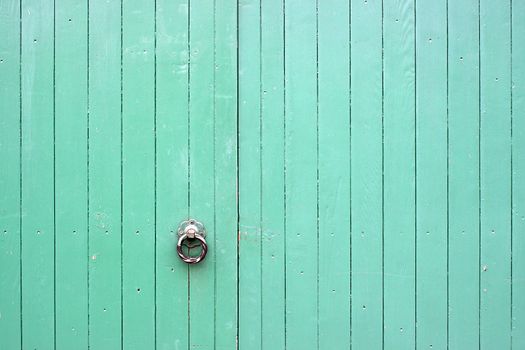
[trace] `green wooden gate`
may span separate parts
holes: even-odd
[[[0,294],[0,349],[405,349],[525,349],[525,1],[519,0],[342,0],[0,0]],[[205,223],[209,252],[204,262],[186,266],[175,253],[178,224],[189,217]]]

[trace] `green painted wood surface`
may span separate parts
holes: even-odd
[[[236,3],[232,1],[198,3],[162,1],[84,2],[58,1],[0,1],[1,27],[8,39],[1,42],[0,58],[1,80],[1,159],[8,167],[2,167],[0,321],[0,349],[126,349],[233,348],[236,341],[237,307],[236,101]],[[174,248],[177,225],[190,214],[202,219],[208,228],[210,252],[205,264],[190,271],[176,256]]]
[[[89,69],[88,73],[89,89],[88,105],[89,109],[89,147],[88,151],[89,163],[88,167],[89,199],[89,249],[88,253],[89,267],[89,344],[91,348],[121,348],[122,311],[121,285],[122,259],[121,240],[122,234],[121,169],[121,145],[122,139],[121,126],[121,19],[120,4],[115,2],[91,1],[89,5]],[[106,18],[99,23],[96,18]]]
[[[479,10],[477,0],[462,3],[449,3],[448,10],[448,142],[448,297],[448,340],[450,349],[464,349],[479,348],[479,275],[480,271],[479,256],[479,183],[479,30]]]
[[[416,304],[416,348],[424,349],[435,348],[442,349],[447,348],[447,219],[447,160],[447,42],[446,1],[416,1],[416,146],[416,290],[415,294]]]
[[[155,305],[154,301],[155,289],[155,212],[155,82],[154,39],[155,27],[154,4],[140,1],[125,1],[122,5],[122,42],[121,63],[122,85],[121,95],[122,127],[122,172],[121,177],[122,199],[122,210],[121,214],[122,226],[121,248],[122,256],[121,286],[122,294],[122,340],[124,348],[153,348],[155,338]]]
[[[21,260],[21,169],[21,131],[20,116],[21,106],[20,95],[21,91],[20,68],[20,8],[16,3],[0,2],[0,29],[5,35],[5,39],[0,41],[0,74],[3,82],[0,86],[0,104],[1,108],[0,127],[0,158],[3,164],[0,168],[0,314],[0,348],[15,348],[20,347],[21,332]]]
[[[62,349],[71,348],[86,348],[88,344],[88,261],[86,257],[88,253],[88,151],[87,147],[88,127],[87,43],[87,4],[73,1],[55,1],[54,87],[54,142],[55,146],[54,157],[54,203],[55,219],[54,236],[55,242],[54,273],[55,323],[56,327],[54,347]]]
[[[525,294],[525,282],[523,278],[525,271],[525,243],[524,236],[519,232],[524,232],[525,228],[525,158],[521,153],[525,146],[525,89],[525,66],[519,62],[525,62],[525,47],[518,44],[519,40],[525,36],[525,21],[519,20],[525,13],[525,2],[513,3],[511,11],[511,43],[512,47],[511,54],[511,121],[512,161],[511,172],[512,180],[511,184],[512,190],[512,215],[511,220],[512,224],[511,241],[512,258],[511,283],[512,292],[511,327],[511,346],[515,349],[525,346],[525,299],[516,296]]]
[[[414,0],[385,0],[383,11],[383,167],[383,209],[384,213],[383,232],[384,241],[383,254],[383,307],[384,343],[393,348],[406,349],[416,347],[416,269],[417,251],[416,212],[417,208],[416,171],[416,97],[415,4]]]
[[[382,186],[383,182],[383,126],[382,81],[383,77],[382,44],[382,7],[381,2],[352,1],[351,8],[351,125],[351,213],[352,235],[351,255],[352,259],[351,271],[352,281],[352,335],[351,340],[354,348],[381,348],[382,341],[383,315],[383,230]]]
[[[294,0],[135,1],[0,0],[0,137],[0,349],[520,349],[525,347],[525,222],[524,218],[525,188],[525,5],[524,1]],[[189,216],[203,221],[208,229],[209,254],[204,263],[188,267],[177,258],[174,248],[178,223]]]
[[[180,264],[172,249],[179,219],[173,216],[174,212],[188,213],[188,138],[180,136],[188,134],[188,70],[187,1],[157,1],[156,20],[157,39],[156,44],[156,203],[156,228],[157,232],[156,251],[156,343],[158,349],[188,348],[188,269]]]
[[[285,50],[284,55],[285,88],[284,110],[285,133],[284,137],[285,167],[285,239],[286,251],[285,266],[286,270],[285,281],[286,292],[285,299],[286,330],[285,337],[286,349],[297,349],[319,345],[319,250],[318,165],[318,126],[317,119],[318,103],[317,99],[318,89],[317,40],[317,5],[315,1],[292,0],[285,3],[284,31]]]
[[[351,299],[352,303],[351,324],[351,341],[354,348],[364,348],[377,349],[382,347],[383,324],[382,320],[383,312],[383,219],[384,215],[382,186],[383,182],[383,97],[382,81],[383,77],[382,42],[382,20],[383,10],[381,2],[351,1],[351,8],[351,126],[351,199],[351,229],[356,233],[351,235]]]
[[[56,125],[54,116],[56,107],[54,89],[55,84],[54,6],[52,2],[26,1],[21,4],[21,90],[20,94],[21,106],[20,112],[21,144],[21,251],[21,281],[21,317],[22,333],[21,344],[23,348],[50,349],[54,347],[57,332],[55,288],[56,235],[55,168],[55,137]]]
[[[492,2],[480,1],[480,12],[481,27],[480,34],[480,180],[481,186],[480,229],[481,233],[480,250],[480,263],[481,267],[480,282],[480,346],[486,348],[507,348],[511,346],[511,321],[511,308],[501,305],[511,305],[511,236],[512,220],[511,203],[512,199],[511,174],[511,96],[510,33],[510,6],[498,6]]]

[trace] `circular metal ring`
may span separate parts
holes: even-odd
[[[188,234],[182,234],[179,238],[177,244],[177,252],[180,258],[186,263],[190,264],[194,264],[198,263],[204,259],[207,253],[208,248],[204,237],[199,234],[195,234],[195,239],[196,239],[201,242],[200,243],[202,249],[200,255],[196,257],[194,257],[186,256],[182,250],[182,243],[188,238]]]

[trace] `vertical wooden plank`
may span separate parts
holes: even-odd
[[[481,118],[480,133],[481,151],[481,265],[480,337],[481,348],[510,348],[511,272],[511,161],[510,74],[510,1],[497,2],[482,0],[480,4],[480,70],[481,98],[480,102]]]
[[[330,1],[318,1],[317,70],[318,88],[317,92],[318,150],[318,242],[318,330],[319,336],[318,345],[319,349],[350,348],[350,244],[350,94],[350,21],[349,2],[342,4],[337,0]]]
[[[286,199],[286,348],[291,350],[315,347],[318,343],[318,280],[317,173],[317,123],[316,108],[317,104],[316,17],[316,1],[307,1],[289,0],[285,6],[285,87],[286,91],[285,104],[286,113],[285,117],[286,127],[285,141]]]
[[[512,311],[511,317],[512,327],[512,349],[525,348],[525,297],[525,278],[525,242],[524,238],[525,228],[525,88],[525,48],[523,44],[525,37],[525,1],[512,1],[512,41],[511,72],[512,126],[512,216]]]
[[[284,30],[283,1],[263,1],[261,5],[261,73],[262,96],[261,105],[262,131],[261,142],[261,180],[262,194],[261,201],[262,267],[261,275],[262,281],[262,349],[285,349],[285,282],[284,267],[285,263],[284,208],[284,75],[283,67],[284,59],[284,49],[283,34]]]
[[[179,260],[175,251],[178,224],[186,217],[188,206],[188,123],[187,119],[188,113],[188,0],[173,1],[159,0],[156,4],[157,8],[156,27],[157,38],[156,55],[156,141],[157,174],[156,187],[156,247],[157,253],[156,270],[156,306],[157,310],[156,325],[157,349],[188,349],[188,267]]]
[[[215,0],[215,71],[214,88],[215,128],[215,176],[214,180],[215,196],[214,210],[215,214],[215,235],[212,239],[215,247],[214,272],[215,276],[214,323],[214,349],[234,349],[237,345],[237,286],[238,281],[236,252],[237,248],[237,161],[237,13],[237,2],[232,0]]]
[[[0,331],[0,349],[13,349],[21,347],[20,281],[20,118],[20,1],[0,2],[0,32],[4,33],[4,37],[0,42],[0,74],[2,81],[0,88],[0,104],[2,111],[2,116],[0,120],[0,159],[3,165],[0,169],[0,267]]]
[[[415,99],[414,0],[385,0],[384,5],[384,164],[384,343],[385,348],[406,349],[415,347],[415,133]]]
[[[382,81],[382,1],[373,1],[353,0],[351,4],[351,80],[351,180],[352,268],[352,348],[382,349],[383,310],[382,261],[383,254],[382,235],[383,222],[382,207]]]
[[[143,349],[154,347],[155,337],[155,277],[154,196],[154,123],[154,3],[137,0],[125,0],[123,6],[123,171],[123,340],[125,348]]]
[[[121,287],[121,240],[122,236],[121,215],[121,130],[121,1],[108,2],[101,0],[92,0],[89,4],[89,96],[88,100],[89,112],[89,230],[89,341],[90,349],[121,348],[122,335],[121,328]]]
[[[460,2],[449,1],[448,6],[448,118],[449,140],[448,150],[449,202],[448,214],[449,218],[449,274],[448,345],[450,349],[479,349],[479,198],[479,43],[478,0]]]
[[[215,137],[214,84],[215,58],[214,35],[214,2],[208,1],[190,1],[189,38],[190,67],[189,86],[189,121],[190,195],[189,212],[190,216],[202,222],[207,229],[208,254],[204,263],[190,266],[189,279],[189,345],[193,348],[209,349],[214,347],[214,313],[209,309],[214,303],[215,277],[214,273],[215,251],[214,241],[216,234],[214,222],[214,211],[215,199],[214,178],[216,174],[214,165]]]
[[[239,114],[239,127],[241,131],[239,135],[239,242],[239,336],[240,348],[261,349],[263,340],[261,332],[262,328],[262,280],[261,270],[262,266],[261,199],[262,188],[261,179],[261,69],[261,24],[260,1],[253,0],[240,1],[239,8],[239,24],[241,29],[239,33]]]
[[[416,230],[417,240],[416,291],[417,327],[416,348],[447,348],[447,242],[447,79],[447,26],[446,1],[429,1],[421,0],[416,2],[416,129],[416,161],[417,167]]]
[[[22,347],[30,349],[54,349],[55,320],[54,313],[54,254],[55,250],[54,219],[54,54],[54,1],[35,1],[29,0],[22,3],[22,83],[22,187],[22,319]]]
[[[55,33],[55,143],[55,160],[56,242],[56,349],[88,348],[88,301],[87,212],[87,60],[87,3],[64,0],[55,1],[56,10]]]

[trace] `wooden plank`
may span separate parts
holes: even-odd
[[[215,66],[214,97],[215,119],[215,177],[214,181],[215,195],[215,236],[213,237],[215,249],[214,273],[215,277],[214,322],[214,348],[219,349],[232,349],[238,346],[237,339],[237,289],[238,283],[236,251],[238,242],[237,237],[237,151],[237,13],[237,2],[232,0],[220,0],[215,2]]]
[[[215,253],[214,241],[216,234],[214,208],[216,203],[215,198],[214,178],[217,174],[214,166],[215,136],[215,130],[216,117],[214,109],[214,79],[215,63],[214,28],[213,24],[215,13],[212,1],[194,1],[190,3],[189,18],[189,67],[190,71],[189,80],[189,129],[190,185],[189,216],[202,222],[207,229],[208,254],[205,262],[189,267],[189,344],[191,348],[200,348],[204,349],[213,348],[214,344],[214,313],[210,309],[214,305],[215,275],[214,271]]]
[[[448,118],[449,140],[448,150],[449,202],[448,214],[449,218],[448,229],[449,233],[448,324],[448,345],[450,349],[479,349],[479,343],[479,147],[479,41],[478,0],[460,2],[449,2],[448,9]]]
[[[155,8],[153,3],[136,0],[123,3],[123,92],[123,237],[123,347],[144,348],[154,348],[155,338],[155,247],[154,216],[155,205],[154,190],[155,182],[154,175],[155,163],[154,130],[155,126],[154,103],[154,30]]]
[[[318,344],[318,276],[317,177],[317,118],[316,111],[317,101],[316,20],[316,1],[307,1],[290,0],[285,3],[285,121],[286,125],[285,138],[285,171],[286,221],[285,225],[286,239],[286,348],[291,350],[309,348]]]
[[[389,0],[384,2],[384,25],[383,29],[384,43],[384,344],[385,348],[404,349],[415,347],[415,224],[415,118],[415,58],[414,45],[415,33],[414,2],[410,0]]]
[[[87,207],[88,203],[87,168],[88,161],[87,150],[88,123],[87,92],[87,45],[87,3],[80,3],[70,0],[55,1],[55,167],[56,251],[56,288],[55,292],[56,308],[56,349],[88,348],[88,226]]]
[[[54,84],[54,7],[52,1],[33,1],[29,0],[22,3],[22,38],[21,69],[22,79],[21,86],[22,170],[22,256],[22,348],[54,349],[55,339],[54,253],[55,249],[54,214]]]
[[[175,251],[178,224],[186,218],[188,207],[188,98],[188,0],[182,0],[174,2],[161,0],[156,2],[156,31],[157,35],[156,50],[156,155],[157,162],[156,175],[156,307],[156,341],[158,349],[188,348],[188,267],[180,261]]]
[[[349,23],[350,7],[349,2],[345,5],[336,0],[318,2],[317,55],[317,80],[318,168],[318,191],[317,195],[318,215],[318,335],[318,349],[350,348],[350,304],[351,292],[350,287],[350,129],[350,32]]]
[[[510,348],[511,274],[511,169],[510,66],[510,1],[495,2],[482,0],[480,4],[480,71],[481,97],[480,101],[481,119],[480,132],[481,172],[481,243],[481,257],[480,344],[482,348]]]
[[[261,2],[261,81],[262,89],[261,110],[262,125],[261,148],[262,193],[261,202],[262,266],[261,274],[263,282],[261,287],[262,291],[262,349],[285,349],[285,274],[284,197],[284,73],[283,69],[284,57],[284,44],[283,37],[284,27],[283,0]]]
[[[239,127],[240,131],[239,138],[239,256],[239,343],[241,348],[261,349],[263,340],[262,333],[262,268],[261,197],[262,191],[261,174],[262,170],[261,163],[261,100],[262,96],[261,85],[261,23],[260,2],[255,0],[241,2],[239,6],[239,24],[241,29],[239,33]]]
[[[512,349],[525,348],[525,297],[525,278],[525,242],[524,238],[525,226],[525,119],[525,48],[522,43],[525,38],[525,2],[513,1],[511,10],[512,21],[511,46],[512,44],[511,68],[512,136],[512,213],[512,277],[512,299],[511,324],[512,340],[511,345]]]
[[[4,38],[0,42],[0,74],[2,81],[0,88],[0,105],[2,109],[2,116],[0,120],[0,159],[3,165],[0,169],[0,267],[0,328],[0,349],[13,349],[21,347],[21,326],[20,247],[20,130],[20,1],[0,2],[0,32],[4,33]]]
[[[416,186],[417,190],[416,207],[416,233],[417,237],[416,256],[416,321],[417,325],[416,348],[438,348],[442,349],[447,347],[447,301],[447,252],[448,246],[447,209],[447,168],[448,164],[447,151],[447,26],[446,1],[417,1],[416,6],[416,139]]]
[[[121,3],[95,0],[89,2],[89,167],[89,337],[90,349],[121,348],[122,332],[122,304],[121,245],[122,233],[121,216],[122,212],[121,201],[121,148],[122,144],[121,127]]]
[[[357,1],[351,1],[351,169],[351,222],[352,228],[351,261],[352,283],[352,346],[357,349],[381,349],[383,336],[383,288],[382,281],[383,259],[382,170],[382,128],[383,124],[382,105],[382,1]]]

